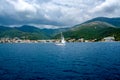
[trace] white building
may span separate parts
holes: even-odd
[[[103,40],[106,42],[110,42],[115,41],[115,38],[113,37],[105,37]]]

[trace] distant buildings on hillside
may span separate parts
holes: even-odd
[[[108,42],[116,41],[115,40],[115,38],[113,37],[107,37],[103,38],[103,41]]]
[[[40,42],[44,43],[49,42],[60,42],[60,40],[58,39],[44,40],[24,40],[20,39],[17,37],[13,38],[14,39],[10,38],[2,38],[0,39],[0,43],[36,43]],[[97,42],[97,39],[89,40],[85,40],[84,38],[80,38],[80,39],[75,40],[77,39],[68,39],[65,41],[70,42]],[[101,40],[99,41],[106,42],[110,42],[115,41],[115,38],[113,37],[106,37]]]

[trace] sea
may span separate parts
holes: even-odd
[[[66,43],[66,45],[64,46],[59,46],[54,44],[56,43],[6,43],[0,44],[0,80],[120,80],[120,42],[88,42],[84,43],[80,42],[75,42],[73,43]]]

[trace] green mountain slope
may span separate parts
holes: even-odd
[[[92,19],[85,22],[86,23],[97,21],[105,22],[115,26],[118,27],[120,27],[120,17],[116,18],[112,18],[102,17],[98,17],[93,19]]]
[[[41,33],[42,32],[46,35],[50,37],[52,37],[61,32],[64,32],[68,30],[70,28],[60,28],[58,29],[41,29]]]
[[[94,40],[92,39],[100,40],[105,37],[110,36],[116,36],[117,38],[118,34],[115,33],[120,33],[120,29],[115,27],[115,26],[112,25],[104,22],[97,21],[95,22],[85,23],[81,25],[76,25],[78,26],[73,27],[69,30],[63,33],[66,38],[71,39],[71,38],[74,39],[72,38],[77,39],[83,38],[87,40]],[[59,34],[54,38],[58,38],[58,36],[61,36]]]
[[[26,25],[24,25],[20,27],[16,27],[14,28],[20,31],[32,34],[31,37],[33,37],[34,39],[35,35],[38,39],[48,39],[49,37],[42,32],[39,28],[32,26]],[[34,36],[32,36],[33,34]],[[36,39],[36,38],[35,37],[35,39]]]
[[[0,32],[6,31],[7,30],[11,30],[13,28],[2,26],[0,26]]]
[[[24,25],[20,27],[9,28],[11,27],[0,26],[0,38],[7,37],[12,38],[17,37],[23,39],[29,39],[33,40],[42,39],[51,39],[51,37],[61,32],[66,30],[67,28],[53,29],[40,29],[36,27],[27,25]]]
[[[15,27],[15,29],[25,32],[36,33],[40,33],[41,32],[40,29],[33,26],[25,25],[24,25],[20,27]]]
[[[52,29],[40,29],[36,27],[27,25],[24,25],[20,27],[16,27],[12,28],[3,26],[0,26],[0,38],[8,37],[12,38],[17,37],[23,39],[30,39],[32,40],[43,39],[60,38],[60,32],[64,32],[63,33],[65,37],[65,38],[70,39],[78,39],[83,38],[87,40],[94,40],[92,39],[100,40],[105,37],[112,36],[113,36],[117,39],[115,40],[120,40],[120,18],[113,18],[97,17],[99,18],[95,18],[91,20],[89,20],[81,24],[76,25],[70,28],[66,28]]]
[[[65,28],[53,29],[40,29],[36,27],[27,25],[24,25],[20,27],[16,27],[14,28],[20,31],[31,33],[33,33],[39,36],[43,36],[45,40],[46,39],[49,39],[53,36],[61,32],[63,32],[67,30],[69,28]]]
[[[16,28],[12,28],[8,27],[0,26],[0,38],[8,37],[11,38],[17,37],[23,39],[29,39],[33,40],[40,39],[46,39],[46,36],[45,36],[41,33],[34,32],[34,33],[26,31],[23,31]],[[26,28],[26,30],[27,30],[27,29]]]

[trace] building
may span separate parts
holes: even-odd
[[[106,37],[102,40],[106,42],[110,42],[115,41],[115,38],[113,37]]]

